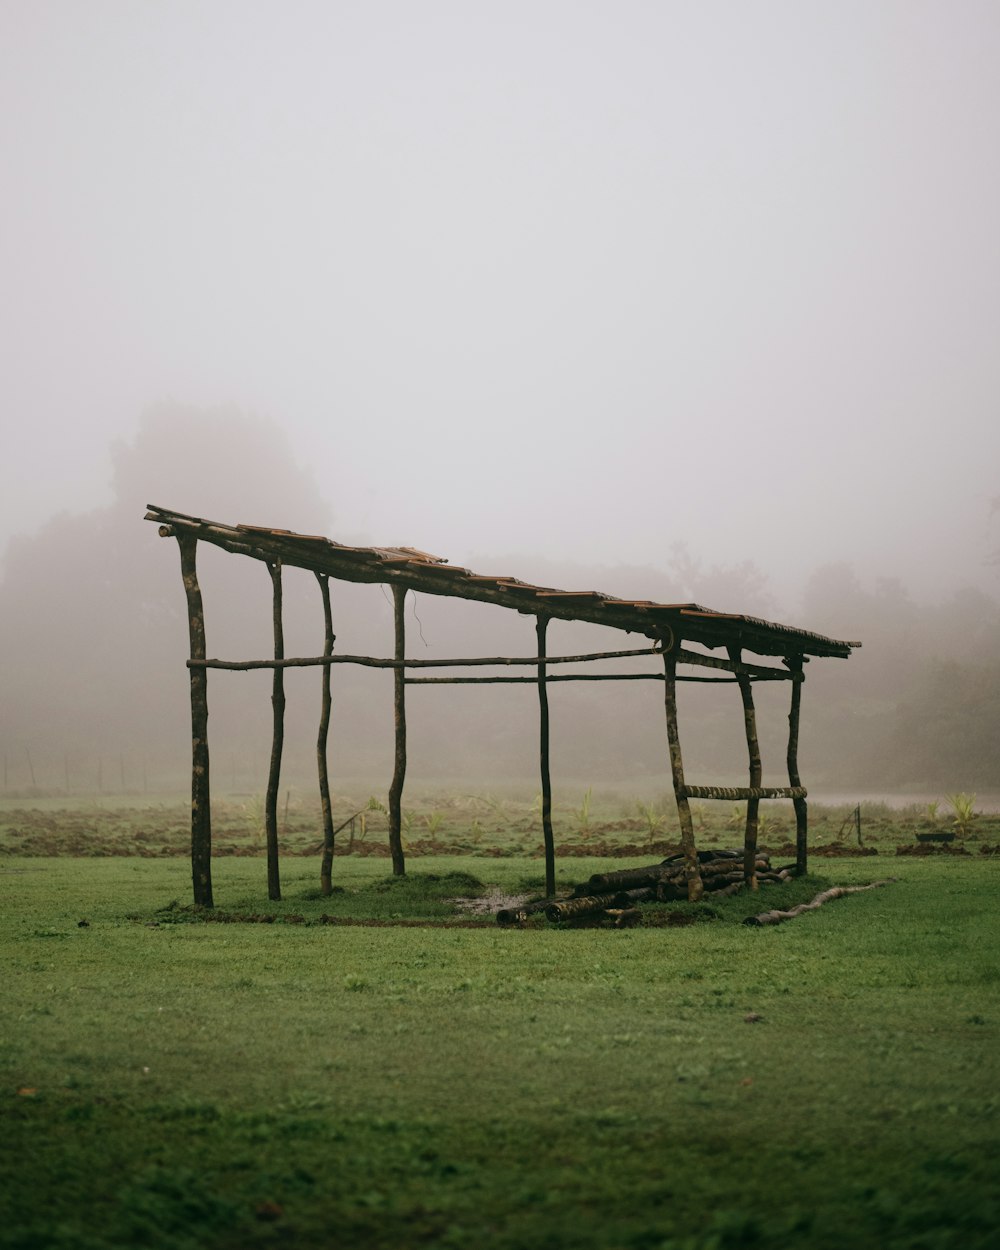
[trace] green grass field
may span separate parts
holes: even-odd
[[[273,924],[204,924],[188,911],[190,872],[183,858],[7,858],[0,860],[3,1031],[0,1156],[0,1246],[73,1250],[369,1246],[709,1250],[740,1246],[993,1248],[1000,1228],[997,1176],[1000,1045],[1000,861],[994,856],[817,860],[812,879],[760,892],[761,906],[799,899],[827,886],[898,876],[896,884],[840,900],[779,927],[753,930],[739,924],[748,900],[722,900],[707,923],[638,930],[456,927],[450,890],[538,888],[538,859],[445,857],[415,861],[405,885],[387,884],[384,859],[337,858],[338,894],[321,900],[311,859],[284,860],[284,901],[267,904],[261,859],[234,857],[215,860],[216,901],[227,910],[274,914]],[[614,860],[560,859],[560,877],[569,883]],[[381,917],[383,928],[319,924],[321,914]]]

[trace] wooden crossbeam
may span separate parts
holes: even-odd
[[[684,785],[685,797],[697,799],[719,800],[786,799],[804,799],[808,792],[804,786],[787,787],[730,787]]]

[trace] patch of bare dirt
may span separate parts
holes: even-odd
[[[527,901],[530,896],[526,894],[514,895],[504,893],[496,888],[484,895],[477,897],[455,898],[451,900],[457,908],[475,915],[492,915],[501,910],[515,909]]]
[[[968,855],[969,851],[965,847],[948,844],[916,843],[896,846],[896,855],[908,856]]]

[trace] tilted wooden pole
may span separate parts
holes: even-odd
[[[329,783],[327,750],[332,701],[331,694],[331,670],[329,664],[322,668],[321,713],[317,742],[317,764],[324,836],[321,866],[321,894],[328,897],[332,892],[332,867],[334,852],[334,831]],[[332,614],[328,575],[315,573],[322,597],[324,617],[324,658],[332,654],[335,638],[332,627]]]
[[[790,709],[788,718],[789,730],[787,753],[787,767],[790,786],[801,787],[797,756],[800,718],[801,689],[804,681],[803,656],[793,656],[787,662],[793,677]],[[808,819],[806,798],[802,796],[792,799],[796,818],[796,871],[799,876],[807,873],[807,835]]]
[[[685,787],[677,714],[676,683],[676,654],[672,651],[664,651],[665,680],[665,706],[670,760],[674,791],[679,816],[686,882],[689,901],[697,901],[702,897],[704,890],[694,838],[693,823]]]
[[[751,679],[748,675],[737,668],[737,678],[743,703],[746,739],[749,759],[749,788],[754,789],[760,788],[762,783],[762,765],[757,731]],[[744,847],[744,880],[754,890],[759,888],[755,869],[759,814],[759,799],[753,795],[747,801]],[[726,649],[734,666],[741,665],[741,647],[733,645]]]
[[[549,711],[546,678],[546,634],[549,617],[540,614],[536,619],[537,651],[539,659],[537,677],[540,718],[540,762],[543,834],[546,884],[545,891],[547,898],[555,894],[555,860],[554,839],[551,812],[551,788],[549,750]]]
[[[394,772],[389,793],[389,839],[394,875],[400,876],[405,875],[405,862],[401,835],[402,819],[401,802],[406,769],[405,669],[398,667],[394,669],[394,716],[395,738]],[[395,660],[405,659],[405,605],[406,587],[394,583],[392,587],[394,608],[395,646]]]
[[[208,711],[207,694],[207,670],[201,666],[189,669],[192,729],[191,860],[194,904],[208,907],[213,906],[211,870],[211,821],[209,752],[207,736]],[[206,653],[204,617],[202,597],[196,571],[196,555],[197,539],[180,533],[177,537],[179,545],[182,575],[188,610],[190,655],[193,660],[204,660]]]
[[[273,714],[272,745],[265,805],[265,819],[267,854],[268,896],[272,901],[281,899],[277,815],[277,807],[283,746],[285,700],[282,668],[276,667],[273,672],[271,697]],[[284,655],[282,602],[281,563],[277,561],[267,564],[272,583],[274,659],[282,659]]]

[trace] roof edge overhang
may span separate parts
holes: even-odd
[[[328,538],[245,524],[232,526],[148,504],[145,519],[159,524],[162,536],[188,537],[210,543],[230,552],[270,563],[278,562],[340,580],[362,583],[396,584],[424,593],[490,603],[526,614],[602,625],[658,640],[689,641],[711,648],[736,647],[767,656],[848,658],[861,642],[836,640],[809,631],[744,615],[718,612],[695,603],[662,604],[651,601],[625,600],[596,591],[567,591],[527,583],[511,577],[488,577],[448,564],[447,560],[410,547],[360,547],[341,544]]]

